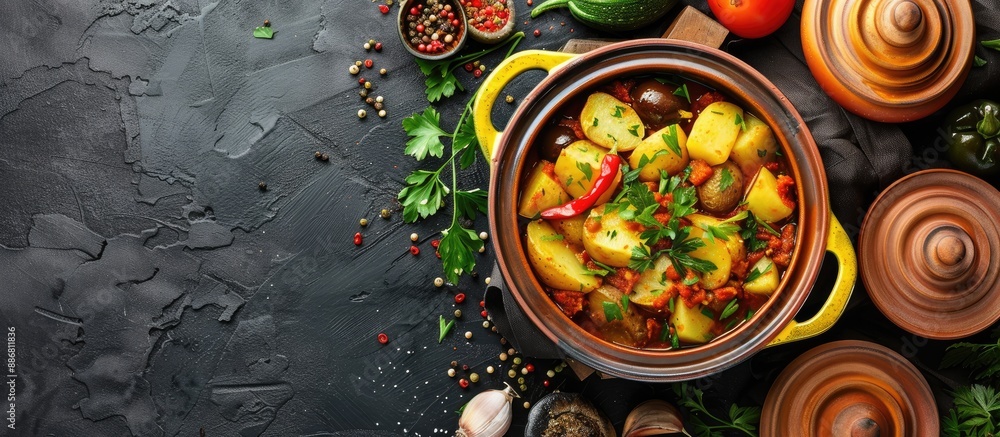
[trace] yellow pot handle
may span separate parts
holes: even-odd
[[[831,212],[831,220],[827,244],[827,251],[834,254],[839,264],[839,270],[832,291],[827,300],[817,314],[808,320],[801,322],[791,321],[767,347],[817,336],[826,331],[834,325],[844,311],[854,288],[857,277],[857,259],[852,243],[846,232],[835,216]]]
[[[577,55],[568,53],[534,50],[526,50],[515,54],[502,61],[486,79],[479,89],[474,100],[473,113],[475,128],[478,140],[484,156],[491,162],[497,141],[501,133],[494,126],[491,119],[492,108],[496,100],[507,84],[515,77],[529,70],[540,69],[548,72]]]

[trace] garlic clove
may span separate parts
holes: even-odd
[[[459,420],[459,428],[456,432],[456,437],[500,437],[504,435],[510,426],[512,415],[512,408],[511,403],[516,394],[510,386],[503,390],[488,390],[478,394],[466,405]]]
[[[639,437],[678,433],[689,435],[683,427],[680,411],[673,405],[663,400],[655,399],[641,403],[633,409],[626,419],[623,430],[623,437]]]

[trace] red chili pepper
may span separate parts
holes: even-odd
[[[567,203],[541,212],[541,217],[547,219],[559,219],[572,217],[583,213],[595,204],[598,199],[608,190],[612,188],[614,181],[620,165],[621,159],[618,155],[612,154],[607,154],[602,161],[600,172],[589,191],[582,196]]]
[[[363,242],[363,238],[361,233],[357,232],[354,236],[354,237],[353,241],[356,246],[360,246]]]
[[[463,293],[459,293],[454,296],[455,303],[460,304],[465,301],[466,295]]]
[[[377,337],[378,342],[381,344],[387,344],[389,340],[387,335],[384,333],[379,333]]]
[[[379,11],[384,15],[384,14],[388,14],[390,11],[390,10],[389,6],[388,6],[384,4],[378,6]]]
[[[419,255],[420,251],[418,247],[412,244],[409,250],[411,254],[415,256],[418,255]]]

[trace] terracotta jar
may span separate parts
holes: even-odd
[[[572,358],[605,374],[637,380],[672,381],[696,378],[731,367],[765,347],[816,335],[829,328],[838,319],[851,293],[856,275],[855,256],[849,238],[830,212],[825,171],[816,146],[803,120],[783,95],[758,72],[729,54],[701,45],[666,39],[641,39],[614,44],[580,55],[539,51],[523,51],[502,62],[482,85],[475,100],[474,117],[478,138],[487,156],[492,156],[489,206],[492,241],[503,277],[518,305],[545,336]],[[712,87],[771,126],[795,180],[799,202],[794,256],[776,291],[752,319],[704,345],[668,350],[639,350],[600,340],[565,316],[547,294],[529,265],[524,244],[524,220],[518,218],[517,205],[523,177],[532,162],[528,152],[546,122],[574,98],[616,78],[667,73],[683,76]],[[491,109],[507,83],[524,71],[543,69],[549,73],[520,104],[503,132],[498,132],[491,122]],[[792,320],[813,288],[825,251],[834,253],[841,269],[828,301],[819,314],[803,323]]]
[[[967,76],[974,56],[975,24],[969,0],[806,0],[803,6],[801,32],[803,49],[809,68],[825,92],[846,109],[868,119],[886,122],[903,122],[922,118],[941,108],[955,95]]]

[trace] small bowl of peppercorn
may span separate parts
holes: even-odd
[[[459,5],[458,0],[405,0],[401,6],[399,16],[399,34],[404,46],[410,53],[419,58],[431,60],[436,60],[446,58],[459,51],[464,45],[468,36],[466,29],[466,18],[463,8]]]

